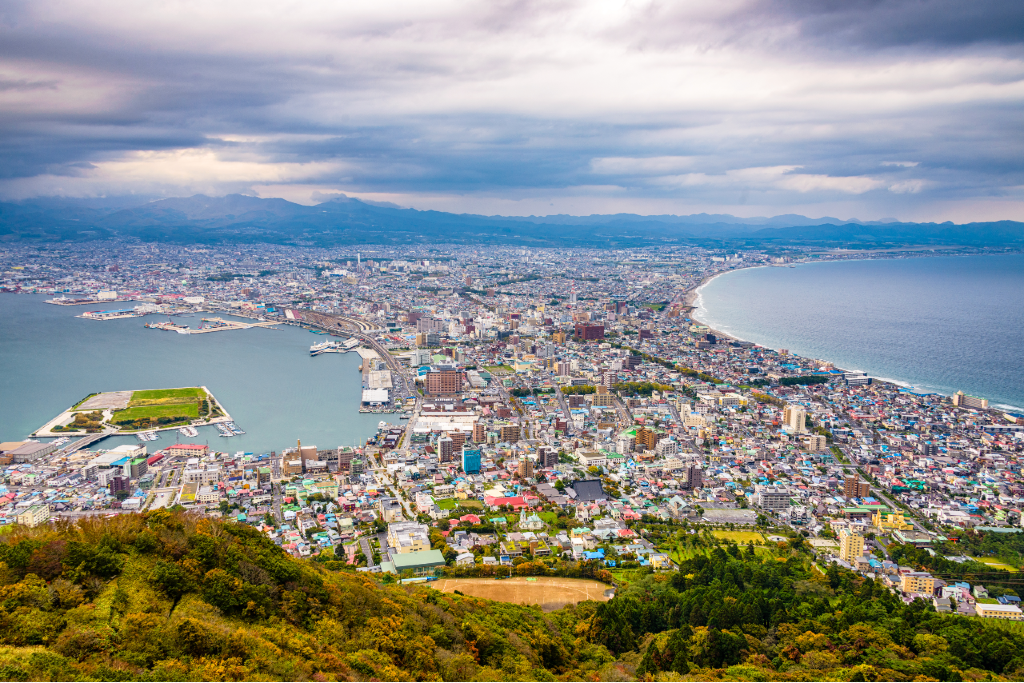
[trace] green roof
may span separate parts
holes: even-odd
[[[395,553],[391,554],[392,562],[397,573],[407,569],[415,569],[425,567],[445,566],[445,560],[440,550],[433,550],[405,553]]]

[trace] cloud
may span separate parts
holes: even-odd
[[[0,197],[51,193],[228,192],[252,189],[307,200],[312,192],[338,192],[414,206],[508,210],[601,206],[637,211],[684,211],[748,206],[753,192],[770,210],[833,213],[855,200],[851,215],[911,217],[954,202],[1018,207],[1024,181],[1024,141],[1018,128],[1024,97],[1024,4],[1018,2],[933,0],[724,0],[677,3],[562,0],[310,2],[288,5],[262,0],[203,3],[128,3],[121,0],[10,0],[0,12]]]
[[[711,175],[703,173],[695,173],[659,178],[657,182],[668,185],[677,184],[684,187],[701,186],[714,186],[746,191],[791,191],[800,193],[819,192],[835,192],[847,194],[861,194],[885,186],[884,182],[878,179],[864,176],[852,176],[840,177],[818,174],[794,173],[799,167],[793,166],[777,166],[775,167],[759,167],[730,170],[722,174]]]

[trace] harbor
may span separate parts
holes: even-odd
[[[226,320],[222,318],[202,318],[199,329],[191,329],[186,325],[181,325],[169,320],[161,323],[146,323],[145,328],[176,332],[180,334],[199,334],[222,331],[241,330],[255,328],[265,328],[276,329],[276,322],[262,320],[252,323],[233,320]]]
[[[312,343],[330,340],[345,342],[349,335],[342,333],[337,337],[314,335],[299,326],[280,324],[274,333],[205,334],[185,343],[175,334],[157,334],[143,324],[168,321],[167,313],[99,325],[75,317],[83,311],[105,308],[128,308],[131,304],[107,302],[90,306],[44,305],[45,295],[0,296],[0,324],[6,344],[0,345],[0,355],[20,360],[6,364],[12,385],[31,387],[10,401],[0,428],[6,440],[23,439],[92,392],[148,387],[207,386],[245,434],[222,440],[214,424],[196,425],[190,421],[166,426],[172,430],[188,426],[198,429],[197,437],[180,435],[181,443],[230,443],[233,450],[268,452],[300,433],[312,443],[335,444],[361,444],[381,420],[398,416],[360,414],[359,360],[353,353],[311,358],[308,351]],[[71,436],[70,445],[88,436],[85,445],[99,441],[101,447],[140,443],[134,433],[111,429],[90,434],[66,431],[35,435],[44,440]],[[171,317],[175,323],[197,325],[201,317],[233,318],[238,314],[196,314],[194,318]],[[160,439],[149,447],[174,443],[179,434],[160,433]],[[274,397],[287,393],[289,402],[277,402]],[[62,427],[75,416],[69,414],[59,423]],[[80,362],[83,352],[93,359],[88,363]],[[260,322],[255,314],[246,323]]]

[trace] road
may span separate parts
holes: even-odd
[[[392,495],[394,497],[401,503],[406,513],[409,520],[416,520],[416,515],[412,509],[410,502],[405,498],[403,496],[396,486],[389,484],[388,488]]]
[[[623,429],[627,429],[633,425],[633,418],[631,413],[625,405],[625,403],[618,397],[614,397],[616,411]]]
[[[359,540],[360,547],[367,561],[367,567],[372,567],[376,566],[374,561],[372,549],[368,540],[367,537],[361,537]]]
[[[564,395],[556,384],[556,396],[560,405],[566,424],[565,435],[566,437],[571,436],[573,427],[573,421],[570,410]]]

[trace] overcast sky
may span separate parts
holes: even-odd
[[[843,218],[970,221],[1024,217],[1024,0],[718,0],[682,2],[438,1],[225,1],[2,0],[0,9],[0,197],[224,194],[237,192],[309,203],[333,192],[420,208],[492,214],[725,212],[746,216],[792,213]]]

